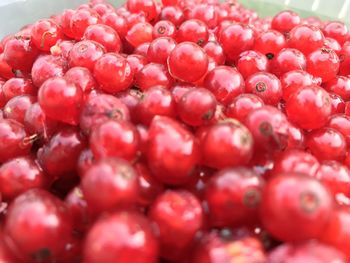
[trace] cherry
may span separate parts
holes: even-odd
[[[282,96],[282,89],[280,80],[274,75],[269,73],[263,72],[259,72],[252,75],[246,80],[245,84],[247,92],[252,93],[258,96],[263,100],[265,104],[276,105],[281,100]]]
[[[233,99],[233,100],[227,107],[225,113],[227,117],[236,119],[242,122],[244,122],[246,118],[252,110],[259,108],[260,108],[265,105],[264,104],[263,100],[259,97],[257,95],[245,93],[240,95]]]
[[[180,25],[184,20],[184,14],[180,7],[174,6],[164,6],[161,11],[159,17],[160,20],[167,21],[171,22],[174,26],[180,26]]]
[[[343,114],[339,114],[331,116],[328,122],[327,126],[336,130],[341,133],[344,137],[348,145],[349,143],[350,145],[350,116]]]
[[[71,31],[71,37],[72,37],[76,40],[81,40],[83,37],[85,30],[91,25],[98,24],[100,21],[100,17],[98,13],[95,10],[91,9],[79,9],[72,13],[70,18],[68,18],[69,22],[69,27]]]
[[[308,149],[320,160],[336,160],[340,161],[344,160],[346,153],[347,149],[347,145],[345,137],[338,131],[331,128],[323,128],[314,131],[307,135],[306,140],[306,144]]]
[[[97,87],[97,85],[95,80],[92,74],[87,68],[81,67],[72,67],[65,73],[64,78],[69,82],[74,84],[82,90],[85,95],[89,93],[92,90]]]
[[[256,222],[264,183],[263,179],[251,170],[250,169],[238,167],[221,170],[213,175],[208,182],[205,191],[205,199],[208,204],[209,214],[211,225],[215,227],[228,227],[237,226],[241,224],[252,224]]]
[[[199,201],[193,194],[184,190],[168,190],[160,195],[151,206],[149,214],[150,219],[154,221],[157,225],[159,230],[160,247],[161,257],[170,260],[179,260],[183,257],[185,252],[189,249],[197,232],[201,229],[203,222],[203,211]]]
[[[313,76],[305,71],[301,70],[293,70],[287,72],[281,76],[280,80],[281,82],[283,95],[283,99],[287,101],[290,96],[300,88],[314,84],[314,81]]]
[[[55,77],[63,77],[63,76],[67,69],[67,61],[61,57],[60,56],[44,55],[38,58],[34,63],[31,72],[33,82],[35,86],[39,88],[44,82],[50,78]]]
[[[247,25],[238,23],[233,23],[222,30],[219,35],[219,41],[222,46],[227,57],[229,59],[232,61],[236,61],[240,53],[247,50],[253,49],[255,38],[255,34],[253,29]]]
[[[91,40],[99,43],[105,48],[107,52],[119,52],[121,49],[121,41],[118,34],[114,29],[109,26],[101,24],[97,24],[95,25],[90,25],[85,31],[84,36],[83,38],[87,40]]]
[[[166,37],[175,38],[176,34],[176,28],[174,24],[170,21],[166,20],[160,20],[153,26],[153,30],[152,35],[154,40],[155,39],[161,37]]]
[[[94,68],[95,63],[102,57],[105,51],[105,49],[102,45],[97,42],[89,40],[85,40],[83,41],[77,42],[73,47],[69,55],[69,63],[70,67],[85,67],[89,69],[89,70],[93,70]]]
[[[90,147],[92,151],[94,156],[97,160],[109,157],[117,157],[125,159],[131,161],[135,159],[138,151],[139,141],[139,135],[135,127],[130,123],[126,121],[118,120],[120,121],[113,120],[109,120],[94,128],[90,136]]]
[[[31,29],[31,39],[33,43],[39,50],[44,51],[49,51],[51,47],[55,45],[59,40],[63,39],[63,32],[60,26],[54,21],[50,19],[44,19],[36,22]]]
[[[62,256],[71,234],[72,226],[69,212],[64,203],[56,197],[46,191],[38,189],[33,189],[27,191],[16,198],[11,204],[8,211],[4,228],[5,240],[13,252],[26,262],[39,261],[52,261],[58,259]]]
[[[142,90],[145,91],[155,86],[161,86],[165,88],[169,88],[173,82],[172,78],[169,74],[165,66],[161,64],[154,63],[150,63],[146,65],[135,75],[135,85]]]
[[[127,2],[126,4],[129,11],[133,13],[144,13],[148,21],[151,21],[156,18],[157,15],[156,2],[152,0],[127,0]]]
[[[158,258],[158,247],[157,240],[152,231],[151,223],[142,215],[134,212],[117,212],[105,217],[103,217],[94,224],[88,233],[83,251],[84,262],[89,263],[97,263],[102,261],[106,263],[112,263],[117,258],[120,263],[134,262],[137,263],[156,263]],[[122,237],[117,243],[115,239],[118,236]]]
[[[277,54],[284,48],[286,47],[286,42],[285,38],[283,34],[275,30],[269,30],[262,33],[256,38],[254,46],[254,50],[255,50],[263,54],[265,54],[268,59],[271,59]]]
[[[291,95],[287,101],[286,106],[286,112],[289,119],[292,122],[304,129],[315,129],[320,128],[326,124],[331,113],[331,102],[330,97],[327,92],[320,87],[316,85],[310,85],[298,90]]]
[[[333,21],[326,23],[322,30],[325,36],[328,37],[335,39],[340,45],[342,45],[348,40],[349,36],[349,31],[346,25],[343,23],[339,21]]]
[[[129,163],[121,159],[114,158],[112,159],[102,159],[91,165],[91,166],[85,173],[82,178],[81,187],[85,198],[89,208],[96,212],[102,212],[118,207],[135,204],[138,198],[139,190],[139,182],[137,174],[133,168]],[[96,189],[100,189],[97,193]]]
[[[258,72],[262,72],[270,70],[269,69],[269,65],[268,60],[265,55],[259,52],[251,50],[240,53],[237,63],[237,68],[244,78],[245,79],[246,79],[250,76]]]
[[[324,88],[329,92],[335,93],[335,94],[339,95],[342,99],[347,100],[349,100],[350,98],[350,77],[340,76],[336,76],[335,78],[325,83]]]
[[[323,49],[318,49],[308,55],[307,60],[307,72],[311,74],[316,77],[320,77],[322,80],[322,82],[326,82],[335,78],[338,73],[339,69],[339,59],[336,53],[332,50],[327,49],[325,48],[321,48]]]
[[[25,115],[27,110],[36,102],[36,98],[32,96],[28,95],[20,95],[22,96],[17,96],[13,98],[7,102],[3,109],[4,113],[3,112],[4,118],[11,119],[18,121],[20,123],[24,124]]]
[[[15,97],[18,96],[27,94],[28,95],[35,95],[37,91],[32,82],[30,79],[18,78],[12,78],[3,83],[2,88],[3,95],[4,97],[4,101],[6,102]]]
[[[168,58],[168,68],[171,75],[175,78],[182,81],[187,82],[193,83],[200,80],[203,76],[204,77],[208,70],[209,59],[204,50],[194,43],[190,42],[184,42],[179,44],[173,49]]]
[[[270,106],[262,106],[264,107],[257,108],[251,111],[251,112],[246,118],[244,123],[253,136],[254,142],[254,148],[267,151],[282,150],[287,147],[289,131],[289,122],[284,114],[274,107]]]
[[[224,52],[222,47],[218,42],[214,41],[208,41],[203,47],[203,48],[207,54],[210,60],[214,61],[217,65],[223,65],[225,62],[225,57]]]
[[[155,116],[161,116],[176,117],[176,107],[175,102],[172,96],[170,91],[167,90],[160,86],[154,86],[143,93],[141,99],[136,107],[136,112],[137,118],[142,124],[149,125]]]
[[[113,12],[109,12],[102,16],[103,25],[104,24],[112,28],[117,32],[119,37],[122,39],[124,39],[126,35],[127,31],[127,21],[124,17]]]
[[[60,77],[55,77],[45,81],[39,90],[38,95],[38,101],[45,114],[52,119],[73,125],[77,125],[79,120],[80,109],[83,101],[83,93],[81,89],[77,86]]]
[[[27,134],[22,124],[14,120],[8,119],[0,119],[0,142],[1,140],[0,149],[0,163],[2,163],[19,156],[23,156],[28,154],[32,145],[32,139]]]
[[[148,146],[147,153],[148,165],[151,171],[158,180],[166,184],[179,185],[188,181],[195,166],[199,161],[199,147],[193,135],[178,122],[168,117],[162,116],[155,116],[150,125],[148,138]]]
[[[253,140],[252,135],[248,129],[245,126],[238,122],[228,120],[227,122],[219,123],[210,127],[204,136],[201,141],[201,146],[203,162],[206,165],[210,167],[220,169],[232,166],[245,165],[249,162],[253,154]],[[235,155],[235,158],[230,157]]]
[[[290,71],[299,70],[305,70],[306,68],[306,63],[307,61],[304,55],[299,50],[290,48],[285,48],[280,51],[274,58],[271,62],[271,72],[272,72],[279,77],[286,73]]]
[[[328,245],[323,244],[319,242],[309,241],[304,242],[295,244],[291,243],[286,243],[279,246],[270,252],[268,258],[268,262],[274,263],[291,262],[306,262],[325,263],[335,261],[333,262],[346,263],[346,258],[340,251],[333,247]]]
[[[53,135],[49,142],[42,147],[42,148],[38,150],[37,155],[38,160],[41,166],[47,174],[54,178],[57,177],[66,175],[70,173],[74,173],[76,169],[77,162],[81,151],[85,148],[86,144],[86,140],[79,132],[76,128],[72,127],[63,128]]]
[[[19,157],[8,161],[1,165],[0,170],[0,190],[2,194],[2,198],[6,200],[10,200],[32,188],[46,188],[48,181],[43,172],[33,157],[29,156],[24,157]]]
[[[181,24],[176,34],[176,39],[179,43],[187,41],[196,43],[200,46],[202,46],[208,41],[209,35],[208,28],[206,24],[200,20],[196,19],[189,19],[191,20],[187,20]]]
[[[195,88],[197,89],[192,89],[185,93],[177,104],[177,111],[181,120],[185,123],[189,125],[196,126],[200,126],[205,124],[209,122],[214,116],[217,105],[216,99],[212,93],[206,89],[202,88]]]
[[[290,173],[277,176],[268,181],[264,189],[262,197],[260,215],[263,225],[272,235],[280,240],[290,242],[306,240],[319,237],[327,224],[333,209],[333,205],[330,193],[318,180],[298,174]]]
[[[109,120],[130,120],[130,113],[126,105],[122,103],[122,101],[111,95],[103,94],[99,94],[88,98],[81,111],[80,119],[79,124],[81,129],[85,134],[89,134],[92,128]]]
[[[287,10],[286,11],[282,11],[273,17],[271,23],[271,28],[280,32],[284,34],[289,33],[293,28],[301,23],[301,19],[299,15],[293,11]]]
[[[94,75],[102,90],[109,93],[115,93],[119,91],[126,90],[131,84],[133,80],[133,72],[129,64],[126,59],[122,56],[118,54],[111,53],[107,53],[97,60],[94,69]]]
[[[321,30],[317,27],[310,25],[303,24],[301,25],[296,26],[290,31],[289,35],[288,44],[290,48],[294,48],[299,50],[307,56],[309,54],[318,49],[322,48],[322,47],[324,43],[324,36]]]
[[[228,66],[218,66],[208,73],[204,81],[204,87],[211,91],[214,95],[218,101],[226,105],[232,101],[237,96],[244,92],[245,86],[243,78],[241,74],[236,70]]]
[[[147,52],[147,60],[150,62],[162,64],[166,65],[167,61],[167,59],[172,50],[175,48],[176,44],[175,40],[169,37],[160,37],[155,39],[151,42]]]

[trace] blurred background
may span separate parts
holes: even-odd
[[[85,3],[89,0],[0,0],[0,38],[1,38],[10,33],[16,32],[23,26],[29,23],[35,22],[38,19],[47,17],[53,14],[61,12],[66,8],[74,8],[83,3]],[[255,10],[262,16],[271,16],[284,9],[291,9],[297,11],[302,17],[313,16],[318,16],[326,20],[340,20],[345,22],[350,26],[350,0],[237,0],[246,6]],[[116,6],[120,5],[125,0],[110,0],[110,2]]]

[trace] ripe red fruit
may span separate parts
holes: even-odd
[[[134,262],[137,263],[156,263],[158,259],[158,247],[157,240],[152,231],[151,223],[142,215],[134,212],[117,212],[102,218],[95,223],[90,230],[87,235],[83,251],[84,262],[89,263],[99,263],[97,262],[113,263],[117,258],[120,263]],[[117,243],[115,237],[122,237]]]
[[[38,189],[32,189],[18,196],[11,204],[8,211],[4,229],[5,239],[12,251],[20,258],[26,262],[35,260],[40,261],[50,261],[60,259],[71,236],[72,227],[70,215],[67,208],[63,202],[56,197],[46,191]]]
[[[283,98],[286,102],[290,96],[300,88],[314,84],[314,80],[312,75],[302,70],[291,70],[293,71],[289,71],[282,75],[280,79],[282,87],[283,97]]]
[[[208,204],[210,223],[212,227],[235,227],[242,224],[247,225],[256,223],[258,220],[258,209],[260,205],[261,198],[264,182],[262,178],[257,175],[254,171],[247,168],[237,167],[239,168],[227,168],[216,173],[211,177],[207,183],[205,193],[205,199]]]
[[[141,45],[142,44],[151,42],[153,39],[153,29],[152,25],[146,22],[139,22],[131,27],[128,31],[125,38],[131,45],[135,48]]]
[[[200,80],[207,73],[208,69],[209,60],[207,55],[204,50],[194,43],[190,42],[184,42],[179,44],[173,49],[168,58],[168,68],[170,73],[173,77],[182,81],[187,82],[193,83]]]
[[[350,116],[343,114],[338,114],[330,117],[329,121],[327,126],[334,129],[338,131],[345,137],[347,144],[349,144],[350,146]]]
[[[331,100],[329,94],[325,90],[320,87],[316,85],[310,85],[298,90],[289,97],[286,104],[286,112],[289,119],[292,122],[304,129],[315,129],[320,128],[326,124],[331,113]]]
[[[190,177],[193,170],[199,161],[199,147],[193,135],[178,122],[168,117],[160,116],[156,116],[151,123],[149,128],[147,156],[149,168],[156,178],[162,182],[167,184],[178,185],[182,184],[189,180]]]
[[[139,88],[144,91],[149,89],[155,86],[162,86],[165,88],[169,88],[173,82],[172,78],[169,74],[165,65],[154,63],[150,63],[146,65],[135,75],[135,85]]]
[[[179,26],[184,20],[184,14],[182,10],[182,9],[177,6],[173,5],[175,6],[164,6],[161,11],[159,17],[160,20],[167,21],[171,22],[174,26]]]
[[[118,53],[121,49],[121,41],[118,34],[114,29],[109,26],[102,24],[97,24],[95,25],[91,25],[85,30],[84,37],[82,37],[86,40],[91,40],[96,42],[100,44],[105,48],[107,52],[116,52]]]
[[[301,19],[299,15],[298,14],[294,12],[289,10],[284,10],[286,11],[282,11],[276,15],[272,18],[271,25],[272,29],[276,30],[284,34],[289,33],[293,28],[301,23]]]
[[[118,54],[111,53],[107,53],[100,58],[95,64],[93,73],[102,90],[109,93],[115,93],[129,88],[133,81],[133,73],[129,64],[126,59],[122,56]]]
[[[81,67],[74,67],[72,68],[71,68],[65,73],[64,78],[69,82],[74,84],[80,88],[83,92],[85,96],[86,95],[90,93],[90,91],[97,87],[97,85],[92,74],[87,68]]]
[[[139,182],[137,174],[131,165],[127,162],[121,159],[113,158],[109,159],[102,159],[91,165],[91,166],[85,173],[82,178],[81,187],[85,198],[90,209],[96,212],[101,212],[113,209],[117,207],[129,206],[134,204],[138,201],[139,187]]]
[[[99,15],[95,10],[91,9],[79,9],[74,12],[71,15],[67,14],[68,18],[70,16],[72,16],[66,20],[69,20],[69,25],[68,30],[69,28],[70,32],[65,32],[70,34],[73,39],[77,40],[81,40],[83,37],[85,30],[91,25],[98,24],[100,20],[100,16]]]
[[[264,71],[268,71],[269,67],[268,60],[265,55],[259,52],[251,50],[240,53],[237,63],[237,68],[244,78],[247,79],[247,78],[255,73]]]
[[[171,21],[167,20],[160,20],[153,26],[153,30],[152,33],[153,39],[156,39],[160,37],[166,37],[175,38],[176,34],[176,28],[174,24]]]
[[[350,73],[350,41],[346,42],[345,42],[339,54],[340,65],[339,72],[340,75],[349,75]]]
[[[349,38],[349,31],[346,25],[343,23],[339,21],[331,21],[324,25],[323,29],[322,29],[325,36],[328,37],[335,39],[340,45],[343,45]]]
[[[328,221],[333,210],[333,204],[331,196],[327,189],[317,180],[300,174],[290,173],[292,174],[282,174],[269,180],[264,188],[260,210],[260,217],[265,228],[276,238],[282,241],[290,242],[301,241],[320,237]]]
[[[154,0],[128,0],[126,4],[126,5],[128,9],[131,13],[144,13],[147,19],[147,21],[151,21],[156,18],[157,14],[157,10],[156,3]]]
[[[223,65],[225,62],[225,57],[224,52],[222,47],[218,42],[214,41],[208,41],[203,47],[203,48],[207,54],[210,60],[214,61],[217,65]],[[257,66],[258,68],[263,67],[263,61],[259,61]]]
[[[335,78],[325,83],[324,88],[329,92],[335,93],[335,94],[339,95],[342,99],[347,100],[349,100],[350,98],[350,77],[342,76],[336,76]]]
[[[231,67],[227,66],[218,66],[208,73],[204,81],[204,87],[211,91],[214,95],[218,101],[226,105],[232,101],[237,96],[244,92],[245,88],[244,81],[242,75],[238,71]]]
[[[31,39],[34,44],[39,50],[44,51],[49,51],[51,47],[55,45],[59,40],[63,39],[63,32],[60,26],[54,21],[50,19],[44,19],[36,22],[31,29]]]
[[[246,165],[250,160],[253,154],[253,140],[252,135],[248,129],[242,124],[233,120],[229,121],[216,124],[209,128],[201,141],[201,146],[203,162],[205,165],[213,168],[220,169],[232,166]],[[235,159],[231,157],[235,155]]]
[[[168,190],[159,196],[151,206],[149,216],[157,225],[159,230],[160,248],[161,256],[166,259],[173,260],[179,260],[183,258],[185,254],[190,248],[191,243],[192,243],[197,232],[201,229],[203,222],[203,211],[199,200],[192,194],[184,190]]]
[[[20,95],[22,96],[17,96],[9,100],[6,104],[3,109],[3,112],[4,118],[15,120],[19,122],[20,123],[24,124],[25,115],[28,109],[36,102],[36,98],[34,96],[26,95]]]
[[[271,62],[271,72],[278,76],[279,77],[286,73],[290,71],[297,70],[305,70],[306,68],[307,62],[305,57],[303,53],[296,49],[288,48],[284,48],[278,53],[276,55],[272,61]]]
[[[45,114],[49,117],[55,120],[73,125],[77,125],[79,121],[80,109],[83,102],[83,93],[81,89],[77,86],[69,82],[63,78],[57,77],[46,80],[39,90],[38,95],[38,101]]]
[[[267,56],[268,59],[272,59],[279,51],[286,47],[286,42],[285,38],[283,34],[277,31],[273,30],[270,30],[263,32],[256,38],[254,46],[254,50],[255,50]]]
[[[96,62],[102,57],[105,52],[105,48],[100,44],[97,42],[89,40],[85,40],[83,41],[77,42],[73,47],[69,54],[69,63],[70,67],[85,67],[90,70],[93,70]]]
[[[112,28],[117,32],[120,39],[124,39],[126,35],[127,31],[127,21],[124,17],[113,12],[109,12],[105,14],[102,17],[103,24],[104,24]]]
[[[12,78],[3,83],[1,90],[2,89],[4,101],[5,102],[9,101],[12,98],[18,96],[27,94],[28,95],[36,95],[37,90],[30,79],[18,78]]]
[[[176,43],[174,39],[169,37],[160,37],[155,39],[151,42],[147,52],[147,60],[150,62],[166,65],[168,57],[171,52],[175,47]]]
[[[179,43],[187,41],[196,43],[200,46],[202,46],[208,41],[209,35],[208,29],[207,25],[203,22],[197,19],[189,19],[182,23],[179,28],[176,34],[176,39]]]

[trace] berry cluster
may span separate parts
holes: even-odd
[[[104,0],[92,0],[86,4],[24,27],[17,33],[0,41],[0,262],[9,263],[115,263],[148,263],[167,262],[190,263],[311,263],[350,262],[350,32],[343,22],[324,22],[315,18],[303,18],[291,11],[283,11],[272,18],[259,18],[254,11],[246,9],[234,0],[222,3],[215,0],[129,0],[117,9]]]

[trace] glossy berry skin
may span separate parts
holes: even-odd
[[[9,64],[5,61],[4,57],[4,53],[1,53],[0,56],[0,77],[4,78],[5,79],[9,79],[15,77],[15,74],[14,74],[12,69]]]
[[[214,41],[208,41],[203,47],[203,48],[207,54],[210,60],[212,60],[218,65],[223,65],[225,61],[225,57],[224,52],[222,47],[218,42]]]
[[[160,37],[169,37],[174,39],[176,36],[176,30],[177,30],[175,26],[171,21],[167,20],[161,20],[157,22],[153,27],[152,33],[153,39],[156,39]]]
[[[309,54],[318,49],[323,47],[324,41],[324,36],[321,30],[318,28],[314,26],[310,25],[304,25],[306,24],[302,25],[299,25],[295,27],[290,31],[288,43],[289,47],[294,48],[299,50],[307,56]]]
[[[248,129],[245,126],[238,122],[228,120],[227,122],[219,123],[210,127],[201,142],[201,146],[203,162],[205,165],[213,168],[220,169],[232,166],[246,165],[250,160],[253,154],[253,140],[252,135]],[[231,157],[235,155],[235,159]]]
[[[32,145],[31,141],[26,132],[23,125],[18,122],[14,120],[6,119],[0,119],[0,141],[2,142],[0,145],[0,164],[18,156],[23,156],[28,154]]]
[[[34,158],[30,156],[24,156],[26,157],[21,157],[10,160],[4,163],[0,167],[0,190],[2,194],[2,198],[6,200],[10,200],[30,189],[35,188],[45,188],[48,181],[44,174],[42,170],[36,162]]]
[[[80,88],[83,92],[85,96],[92,90],[97,87],[97,85],[92,74],[87,68],[81,67],[72,67],[65,73],[64,78],[69,82],[74,84]]]
[[[146,64],[148,64],[147,58],[144,56],[143,55],[131,54],[132,55],[128,55],[127,58],[126,58],[135,76]]]
[[[149,125],[154,117],[158,115],[159,116],[166,116],[174,118],[176,115],[176,107],[175,102],[170,91],[160,86],[154,86],[144,92],[140,101],[136,107],[136,115],[139,122],[145,125]]]
[[[272,250],[269,254],[268,258],[268,262],[273,263],[282,263],[303,262],[326,263],[330,262],[334,262],[345,263],[347,260],[344,255],[340,251],[333,247],[319,242],[311,241],[308,241],[295,244],[291,243],[287,243],[283,244]]]
[[[254,94],[258,96],[263,100],[265,104],[273,105],[275,106],[281,100],[282,96],[282,89],[280,80],[274,75],[269,73],[263,72],[259,72],[250,76],[245,82],[246,92]]]
[[[83,93],[81,89],[77,86],[60,77],[55,77],[45,81],[39,90],[38,95],[38,101],[45,114],[52,119],[65,123],[73,125],[77,125],[79,120],[80,110],[81,106],[83,102]]]
[[[147,54],[150,43],[153,39],[151,39],[150,42],[148,42],[141,44],[137,47],[134,49],[134,53],[132,54],[141,55],[145,57],[147,57]]]
[[[347,144],[350,144],[350,116],[343,114],[338,114],[331,116],[328,122],[327,126],[335,130],[336,130],[342,134],[346,140]]]
[[[301,150],[295,149],[288,149],[282,153],[277,156],[274,161],[274,165],[273,169],[271,173],[274,175],[285,173],[298,173],[313,176],[316,174],[320,166],[320,164],[316,157],[309,153]]]
[[[318,49],[308,55],[307,60],[307,72],[311,74],[316,77],[320,77],[322,80],[322,82],[326,82],[335,78],[339,70],[339,59],[336,53],[332,50],[327,49],[325,48],[321,48],[323,49]]]
[[[3,52],[5,61],[12,69],[26,71],[24,72],[29,72],[33,64],[39,53],[38,49],[34,46],[31,40],[24,37],[18,36],[20,37],[15,37],[7,41]]]
[[[350,98],[350,78],[345,76],[336,76],[335,78],[325,83],[324,88],[328,91],[334,93],[338,95],[343,99],[345,100],[349,100]]]
[[[85,134],[89,134],[92,128],[109,120],[126,120],[126,121],[130,119],[130,114],[129,110],[125,104],[120,100],[112,95],[104,94],[100,94],[88,98],[81,112],[79,124],[81,129]]]
[[[285,34],[292,30],[293,28],[301,23],[301,19],[298,14],[294,12],[289,10],[284,10],[286,11],[282,11],[273,17],[271,24],[272,29],[276,30],[284,34]]]
[[[314,84],[314,81],[313,76],[305,71],[301,70],[291,70],[293,71],[289,71],[282,75],[280,79],[282,87],[283,98],[286,102],[290,96],[300,88]]]
[[[184,14],[182,10],[182,9],[177,6],[164,6],[161,11],[159,16],[160,20],[164,21],[168,21],[172,23],[175,26],[180,26],[180,25],[184,20]]]
[[[214,29],[217,26],[218,22],[218,13],[216,8],[214,5],[203,3],[204,4],[199,4],[194,7],[192,11],[191,9],[190,17],[196,19],[200,20],[206,23],[210,29]]]
[[[326,23],[322,30],[325,36],[328,37],[335,39],[340,45],[343,45],[349,38],[349,31],[346,25],[343,23],[339,21],[331,21],[331,22]]]
[[[134,25],[129,29],[125,38],[128,42],[132,46],[135,48],[141,45],[142,44],[151,42],[153,39],[153,29],[152,25],[146,22],[139,22]]]
[[[255,39],[255,35],[254,30],[247,25],[238,23],[233,23],[222,30],[219,36],[219,41],[222,46],[227,57],[229,59],[232,61],[236,61],[240,53],[244,51],[253,49]]]
[[[207,72],[208,68],[209,60],[204,50],[194,43],[190,42],[184,42],[179,44],[173,49],[168,58],[168,68],[171,75],[175,78],[182,81],[187,82],[193,83],[200,80]]]
[[[121,49],[121,41],[118,34],[114,29],[109,26],[101,24],[97,24],[95,25],[91,25],[85,30],[84,37],[82,37],[86,40],[91,40],[101,44],[106,50],[108,52],[114,52],[118,53]]]
[[[331,99],[332,110],[332,114],[343,113],[344,113],[346,105],[346,104],[342,98],[336,94],[332,93],[329,93],[329,95]]]
[[[342,134],[336,130],[329,128],[321,128],[321,129],[314,131],[306,136],[306,144],[311,153],[315,156],[320,160],[336,160],[340,161],[344,160],[346,153],[347,149],[347,145],[346,140]]]
[[[87,234],[86,241],[83,250],[83,254],[84,262],[89,263],[97,263],[102,261],[108,263],[113,263],[117,258],[120,263],[134,262],[137,263],[156,263],[158,259],[158,247],[157,240],[152,231],[151,223],[143,215],[133,212],[117,212],[102,218],[95,223]],[[119,237],[123,237],[117,243],[114,237]]]
[[[172,50],[175,48],[176,44],[175,40],[169,37],[160,37],[155,39],[151,42],[147,52],[147,58],[149,62],[157,63],[161,64],[166,65],[167,61],[167,59]]]
[[[31,74],[33,83],[35,86],[39,88],[45,81],[52,77],[63,77],[63,76],[67,69],[67,63],[66,59],[62,58],[61,56],[43,55],[42,55],[35,61],[31,70]]]
[[[278,31],[274,30],[269,30],[262,33],[256,38],[254,46],[254,50],[259,52],[265,55],[270,59],[271,59],[281,50],[286,47],[286,41],[284,35]]]
[[[117,207],[121,207],[135,204],[138,198],[139,188],[139,182],[138,177],[133,167],[129,165],[129,163],[121,159],[113,158],[109,159],[103,159],[93,164],[85,173],[82,178],[81,187],[89,208],[93,211],[100,212],[106,211]],[[96,189],[100,189],[97,193]]]
[[[324,41],[324,47],[330,49],[334,50],[336,54],[339,54],[341,50],[342,46],[334,39],[332,38],[326,37]]]
[[[264,71],[268,71],[269,67],[268,59],[267,59],[265,55],[257,51],[250,50],[241,53],[237,62],[237,68],[244,78],[245,79],[246,79],[250,76],[258,72]]]
[[[71,31],[71,36],[76,40],[81,40],[83,37],[85,30],[91,25],[98,24],[100,20],[100,17],[98,13],[92,9],[79,9],[74,12],[69,20],[69,28]]]
[[[340,65],[340,69],[339,71],[340,75],[349,75],[350,73],[350,68],[349,70],[350,62],[350,41],[346,41],[348,42],[345,42],[340,52],[339,51]]]
[[[162,116],[156,116],[150,124],[147,154],[148,164],[151,171],[158,180],[164,183],[174,185],[180,185],[189,180],[191,173],[199,161],[199,147],[193,135],[178,122],[170,118]]]
[[[131,161],[135,159],[138,151],[139,143],[139,135],[134,125],[126,121],[118,120],[120,121],[113,120],[109,120],[94,128],[90,136],[90,147],[92,151],[94,156],[97,160],[110,157],[117,157],[122,158],[126,160]]]
[[[212,93],[206,89],[202,88],[195,88],[197,89],[192,89],[185,93],[177,104],[177,111],[181,120],[185,123],[189,125],[196,126],[200,126],[205,124],[209,122],[214,116],[215,111],[217,106],[217,102],[216,99]]]
[[[244,123],[253,136],[255,149],[258,149],[266,151],[282,150],[286,148],[288,140],[289,130],[289,122],[284,114],[274,107],[270,106],[263,106],[263,107],[252,110],[250,114],[246,118]]]
[[[43,261],[50,261],[58,259],[62,256],[71,234],[72,228],[70,215],[67,208],[63,202],[56,197],[46,191],[39,189],[32,189],[18,196],[11,204],[8,211],[4,229],[4,233],[6,237],[6,242],[13,252],[26,262],[31,262],[36,260]]]
[[[202,46],[208,41],[209,35],[208,29],[206,24],[203,22],[197,19],[189,19],[182,23],[179,28],[176,34],[176,39],[179,43],[187,41],[196,43],[200,46]]]
[[[135,75],[135,85],[139,88],[144,91],[149,89],[155,86],[162,86],[165,88],[169,88],[173,82],[172,78],[169,74],[165,65],[154,63],[150,63],[146,65]]]
[[[8,101],[14,97],[22,95],[35,95],[37,91],[32,82],[30,79],[18,78],[12,78],[3,83],[1,88],[2,90],[4,103]]]
[[[127,32],[127,21],[124,17],[113,12],[109,12],[102,16],[102,23],[112,28],[117,32],[120,39],[124,39]]]
[[[157,15],[156,2],[152,0],[128,0],[126,4],[128,9],[131,13],[139,13],[143,12],[145,15],[148,21],[151,21],[156,18]]]
[[[240,95],[233,99],[233,101],[229,104],[228,105],[225,112],[225,115],[230,118],[236,119],[242,122],[244,122],[246,118],[252,110],[257,109],[255,108],[260,108],[265,105],[264,104],[263,100],[258,96],[253,94],[245,93]]]
[[[34,96],[26,95],[20,95],[22,96],[17,96],[9,100],[6,104],[3,109],[3,114],[4,118],[15,120],[23,124],[24,124],[24,120],[26,112],[31,106],[32,104],[36,102],[36,98]]]
[[[255,172],[247,168],[239,167],[235,168],[228,168],[215,173],[210,179],[207,184],[205,192],[205,199],[208,204],[210,222],[212,227],[234,227],[241,224],[248,225],[256,222],[258,215],[258,209],[260,204],[262,192],[264,186],[264,182],[262,178],[258,176]]]
[[[244,92],[245,88],[245,84],[242,75],[236,70],[231,67],[227,66],[218,66],[208,73],[204,81],[204,87],[211,91],[219,102],[226,105],[232,101],[237,96]]]
[[[85,67],[90,70],[92,71],[94,68],[95,63],[102,57],[105,52],[105,48],[100,44],[97,42],[89,40],[85,40],[83,41],[77,42],[73,47],[69,54],[69,63],[70,67]]]
[[[53,20],[49,19],[44,19],[36,22],[33,26],[31,30],[31,39],[33,43],[39,50],[44,51],[49,51],[51,47],[55,45],[59,40],[63,39],[63,32],[60,26],[56,24]]]
[[[96,63],[93,71],[94,75],[102,90],[108,93],[115,93],[120,91],[125,90],[130,86],[133,80],[133,73],[129,64],[126,59],[122,56],[118,54],[111,53],[107,53],[100,58]]]
[[[286,112],[289,120],[300,127],[304,129],[314,129],[321,128],[327,122],[329,117],[331,113],[331,101],[329,96],[327,92],[320,87],[316,85],[311,85],[298,90],[289,97],[286,104]]]
[[[327,224],[333,209],[333,205],[330,193],[318,180],[298,174],[282,174],[268,181],[264,189],[262,199],[260,210],[260,217],[265,228],[276,238],[282,241],[290,242],[301,241],[309,239],[318,238],[321,234]]]
[[[62,129],[52,136],[49,142],[43,146],[44,147],[38,150],[37,157],[39,162],[42,167],[47,174],[54,178],[56,177],[68,175],[70,173],[74,173],[76,169],[77,162],[81,151],[85,148],[86,144],[85,138],[80,134],[78,130],[72,127],[67,127]]]
[[[187,191],[183,190],[168,190],[159,196],[151,206],[149,214],[150,219],[154,221],[158,227],[159,231],[161,257],[170,260],[179,260],[184,257],[184,253],[189,249],[197,232],[201,229],[203,222],[203,212],[199,200],[194,195]],[[175,217],[178,220],[174,220]]]
[[[278,76],[279,77],[286,73],[290,71],[297,70],[305,70],[306,68],[306,61],[307,63],[305,56],[299,50],[290,48],[286,48],[279,51],[271,62],[271,72]]]

